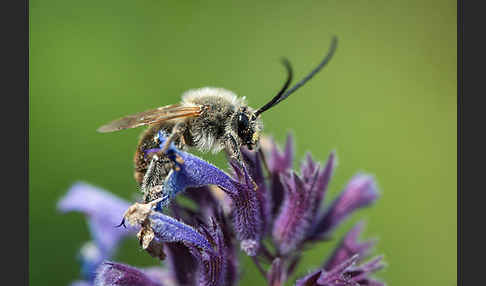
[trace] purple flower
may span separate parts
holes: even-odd
[[[301,168],[301,172],[304,182],[308,185],[312,187],[312,192],[316,194],[313,203],[312,211],[314,215],[315,215],[320,207],[323,200],[324,200],[328,185],[332,176],[334,169],[336,165],[336,157],[333,151],[329,156],[324,169],[320,170],[320,164],[314,162],[310,154],[307,154],[306,159],[302,164]]]
[[[84,243],[80,250],[78,254],[78,259],[81,265],[81,273],[83,277],[89,281],[91,281],[95,278],[96,270],[101,263],[106,259],[110,258],[111,255],[102,252],[96,244],[92,240]]]
[[[294,156],[294,141],[292,136],[288,134],[284,151],[285,152],[280,151],[278,146],[273,140],[269,142],[269,140],[262,139],[262,148],[265,152],[267,159],[267,165],[270,172],[271,179],[270,180],[270,193],[269,191],[270,202],[269,202],[272,215],[275,215],[278,211],[284,199],[284,192],[282,183],[280,179],[280,174],[285,174],[291,170]]]
[[[86,242],[81,249],[78,257],[81,262],[82,267],[81,271],[84,278],[90,281],[94,278],[95,270],[103,260],[110,258],[116,249],[119,242],[122,238],[134,233],[134,229],[117,228],[123,214],[128,207],[129,203],[97,187],[81,182],[76,182],[68,191],[66,195],[62,197],[58,204],[58,209],[62,212],[78,211],[83,213],[87,216],[89,228],[94,241]]]
[[[166,154],[176,167],[165,177],[153,177],[154,181],[162,183],[163,197],[148,203],[135,203],[131,205],[101,190],[85,184],[76,184],[61,201],[58,207],[63,211],[82,211],[88,216],[91,231],[94,239],[83,246],[79,255],[85,280],[73,282],[82,285],[153,285],[194,286],[199,285],[232,286],[237,284],[240,272],[238,260],[237,244],[250,257],[270,286],[284,286],[298,267],[304,248],[310,248],[316,241],[329,238],[333,230],[352,213],[358,209],[372,204],[379,196],[374,178],[361,173],[352,178],[346,187],[330,205],[324,208],[323,204],[336,163],[335,152],[331,153],[326,163],[321,165],[308,154],[301,163],[300,172],[293,171],[293,137],[288,135],[286,147],[282,153],[275,143],[262,138],[261,151],[252,151],[242,148],[242,162],[230,160],[231,175],[194,155],[179,150],[172,144]],[[295,285],[322,286],[368,285],[380,286],[384,284],[370,276],[383,267],[380,255],[363,264],[364,260],[370,253],[375,241],[358,240],[364,223],[359,223],[348,232],[320,268],[297,280]],[[137,236],[142,247],[152,256],[165,261],[164,266],[142,269],[106,260],[113,256],[117,244],[123,236],[135,233],[138,228]],[[131,228],[114,228],[123,217]],[[192,201],[192,206],[178,199],[182,196]],[[166,138],[159,134],[162,144]]]
[[[284,202],[281,208],[281,211],[275,222],[273,230],[273,237],[275,242],[278,247],[280,253],[284,255],[294,250],[299,242],[300,243],[306,234],[306,230],[311,226],[312,218],[312,212],[311,212],[313,200],[312,189],[307,188],[307,185],[294,173],[283,177],[285,194],[286,194]]]
[[[358,255],[355,255],[347,260],[327,271],[323,270],[317,270],[297,281],[296,286],[336,286],[361,285],[365,286],[372,285],[385,285],[381,282],[367,277],[384,266],[381,262],[382,257],[378,257],[362,265],[358,266],[355,265],[358,260]]]
[[[360,222],[355,226],[348,232],[334,251],[330,258],[327,261],[324,266],[324,270],[329,270],[335,267],[353,256],[357,254],[360,259],[367,256],[372,248],[376,242],[371,240],[363,242],[358,242],[358,238],[361,232],[365,222]]]
[[[268,285],[271,286],[280,286],[284,284],[286,279],[286,274],[283,263],[283,260],[279,258],[276,258],[272,263],[269,270],[267,275]]]
[[[314,223],[314,228],[312,233],[309,237],[309,239],[316,239],[323,238],[353,212],[358,209],[372,204],[378,197],[378,193],[375,181],[370,175],[358,174],[351,179],[345,189],[326,211],[321,213]]]
[[[214,221],[209,227],[202,226],[202,228],[209,240],[211,240],[214,248],[214,250],[210,251],[200,250],[193,246],[189,246],[191,252],[198,262],[198,285],[205,286],[219,285],[224,286],[228,286],[233,285],[236,277],[232,277],[235,273],[230,269],[231,265],[230,265],[233,254],[231,253],[231,249],[227,244],[227,240],[224,236],[223,231],[220,225]]]
[[[176,281],[177,285],[194,285],[197,280],[197,274],[194,270],[198,268],[198,262],[194,256],[190,252],[187,246],[182,243],[164,243],[164,249],[167,254],[167,262],[168,270],[173,274]]]
[[[133,233],[133,229],[116,228],[123,214],[128,207],[129,203],[111,194],[104,190],[82,182],[77,182],[68,191],[68,192],[58,203],[58,209],[62,212],[78,211],[83,213],[88,217],[88,221],[91,233],[97,245],[103,253],[111,254],[117,245],[120,239]]]
[[[318,285],[317,282],[320,276],[322,271],[320,270],[316,270],[318,271],[314,271],[300,279],[299,278],[296,282],[296,286],[314,286]]]
[[[93,284],[91,282],[82,280],[77,280],[79,281],[75,281],[70,284],[70,286],[93,286]]]
[[[263,233],[262,210],[261,202],[257,196],[257,186],[248,173],[245,166],[241,167],[235,161],[231,164],[237,175],[237,180],[232,179],[229,175],[222,171],[218,168],[195,156],[177,149],[172,145],[168,152],[168,156],[174,160],[178,167],[176,170],[172,171],[166,179],[164,185],[164,191],[168,196],[168,200],[163,200],[161,207],[167,205],[172,198],[177,194],[189,188],[197,188],[209,185],[215,185],[222,189],[229,197],[233,203],[233,221],[238,239],[241,241],[241,248],[249,255],[254,256],[259,246],[259,242]],[[159,134],[161,139],[163,134]],[[163,145],[164,139],[161,140]]]
[[[254,152],[250,151],[246,148],[242,148],[241,153],[246,167],[250,176],[254,182],[256,186],[256,190],[255,194],[258,201],[259,209],[260,207],[259,214],[261,214],[262,221],[261,230],[262,234],[265,234],[270,227],[272,220],[272,213],[271,194],[267,185],[263,171],[262,160],[260,157],[258,152]],[[235,172],[235,176],[238,177],[237,174],[241,174],[241,171]],[[238,166],[235,165],[234,168]]]
[[[194,228],[169,216],[163,214],[152,210],[153,206],[153,203],[144,204],[136,203],[129,207],[124,216],[124,217],[129,224],[135,226],[141,226],[138,236],[143,248],[147,249],[153,241],[156,244],[160,244],[166,242],[179,242],[209,251],[213,249],[207,239]]]
[[[257,194],[258,188],[244,167],[240,167],[237,163],[233,162],[231,164],[240,182],[232,181],[238,191],[227,193],[233,202],[233,224],[237,237],[240,242],[240,247],[250,256],[255,256],[258,250],[263,233],[262,206]]]
[[[312,226],[312,222],[316,215],[323,198],[334,167],[334,154],[332,153],[329,157],[328,161],[324,169],[320,171],[320,166],[311,159],[309,154],[307,160],[303,163],[301,168],[302,178],[294,173],[288,175],[286,174],[281,175],[285,197],[278,216],[277,217],[273,229],[273,237],[278,247],[281,254],[285,254],[289,253],[298,247],[303,242]]]
[[[359,266],[354,266],[358,260],[358,255],[355,255],[332,269],[328,271],[322,271],[320,276],[316,283],[319,285],[330,285],[328,286],[337,285],[364,285],[362,286],[371,285],[384,285],[381,282],[368,278],[368,275],[382,268],[384,265],[381,263],[382,257],[377,257],[370,261],[366,263]]]
[[[195,246],[208,251],[212,249],[210,244],[204,236],[203,236],[192,227],[163,214],[154,212],[150,217],[151,226],[154,231],[155,235],[160,241],[165,242],[181,242]]]
[[[169,149],[169,156],[182,163],[178,163],[179,170],[172,171],[166,179],[164,185],[164,192],[169,195],[169,200],[173,199],[177,194],[184,191],[189,188],[195,189],[209,185],[215,185],[230,193],[235,193],[238,191],[232,181],[230,176],[215,166],[191,154],[173,148]],[[162,208],[169,203],[169,201],[162,201]]]
[[[268,162],[268,167],[272,173],[279,173],[284,172],[291,169],[293,164],[294,156],[294,143],[293,136],[289,134],[287,137],[284,151],[282,153],[276,143],[272,139],[270,151],[270,156]]]
[[[152,210],[154,203],[142,204],[136,203],[129,208],[125,214],[125,218],[130,225],[140,225],[141,229],[138,235],[143,248],[151,252],[155,249],[161,251],[163,243],[167,244],[165,249],[169,249],[171,265],[176,280],[182,285],[190,284],[198,281],[200,285],[231,285],[236,276],[235,263],[234,261],[236,257],[228,233],[224,231],[224,227],[212,220],[209,228],[201,223],[198,230],[186,224],[164,214]],[[196,267],[198,269],[197,276],[193,276]],[[178,262],[184,265],[181,267],[174,263]],[[188,251],[192,256],[188,256]],[[192,270],[187,268],[192,266]],[[223,217],[220,221],[224,221]]]
[[[100,266],[94,285],[97,286],[162,286],[161,282],[148,275],[142,271],[136,268],[123,264],[111,262],[105,262]]]

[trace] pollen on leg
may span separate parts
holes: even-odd
[[[180,155],[176,154],[175,159],[176,162],[180,164],[184,164],[184,160]]]

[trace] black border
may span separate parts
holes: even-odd
[[[484,28],[486,24],[483,8],[480,1],[458,1],[458,8],[458,141],[458,285],[485,285],[484,272],[484,247],[486,238],[483,233],[485,224],[486,201],[483,197],[486,192],[485,185],[486,140],[484,136],[485,113],[486,105],[483,101],[485,97],[485,75],[484,68],[486,64],[484,36]]]
[[[2,228],[3,250],[2,255],[4,264],[1,285],[28,285],[29,279],[28,251],[29,247],[28,232],[29,227],[28,172],[28,129],[29,125],[28,82],[28,45],[29,41],[28,0],[23,1],[3,1],[0,6],[2,27],[2,52],[3,60],[1,66],[3,70],[2,77],[2,99],[1,103],[2,111],[0,116],[3,123],[1,132],[2,152],[2,162],[4,167],[2,184]]]

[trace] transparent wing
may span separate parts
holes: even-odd
[[[202,106],[184,106],[180,104],[174,104],[153,109],[120,118],[98,128],[97,131],[103,133],[112,132],[156,123],[160,123],[172,119],[190,117],[196,117],[200,115],[202,111]]]

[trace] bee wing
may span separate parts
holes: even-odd
[[[202,111],[202,106],[183,106],[180,104],[174,104],[153,109],[120,118],[98,128],[97,131],[103,133],[112,132],[156,123],[178,118],[193,117],[199,116]]]

